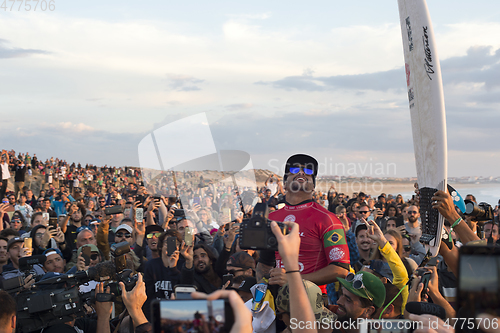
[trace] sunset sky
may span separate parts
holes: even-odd
[[[42,158],[59,157],[71,162],[139,166],[138,147],[140,141],[152,131],[180,119],[202,113],[206,114],[217,150],[241,150],[250,154],[254,167],[274,170],[273,165],[281,165],[293,153],[309,153],[328,165],[355,163],[359,165],[357,176],[370,175],[370,165],[392,166],[382,176],[416,176],[397,1],[175,1],[56,1],[54,11],[19,8],[0,8],[0,148],[33,153]],[[448,129],[449,176],[499,176],[500,143],[500,2],[441,0],[428,3],[434,28],[443,77]],[[188,129],[169,142],[172,154],[183,154],[182,142],[193,133]]]

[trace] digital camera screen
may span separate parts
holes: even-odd
[[[254,230],[250,229],[246,229],[244,230],[246,243],[252,242],[251,243],[252,246],[260,247],[264,247],[267,245],[265,241],[265,230],[261,229]]]
[[[174,300],[170,301],[160,301],[160,332],[164,333],[175,332],[218,332],[223,329],[225,322],[225,309],[224,300],[216,300],[212,301],[202,300]]]

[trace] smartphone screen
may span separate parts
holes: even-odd
[[[164,300],[153,303],[153,321],[155,328],[155,332],[164,332],[168,333],[173,332],[228,332],[232,325],[233,319],[231,306],[222,299],[212,301],[206,300]]]
[[[41,214],[43,215],[42,216],[46,226],[47,225],[48,225],[49,220],[50,216],[50,214],[45,212]]]
[[[461,317],[468,318],[475,318],[482,313],[487,313],[497,317],[500,316],[500,248],[488,246],[464,246],[460,249],[459,266],[458,291],[458,298],[459,304],[462,308]],[[467,327],[458,327],[456,332],[481,332],[478,330],[468,330]]]
[[[190,227],[186,227],[185,230],[184,239],[185,243],[187,246],[191,246],[193,243],[193,229]]]
[[[138,224],[139,223],[143,223],[144,218],[143,215],[143,208],[136,208],[136,214],[135,218]]]

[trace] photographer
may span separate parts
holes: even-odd
[[[187,246],[175,230],[168,230],[160,236],[158,245],[161,245],[160,258],[154,259],[148,262],[145,268],[144,279],[146,286],[147,299],[144,310],[148,318],[150,318],[150,304],[153,299],[170,299],[176,284],[194,284],[193,253],[193,246]],[[171,255],[168,251],[167,240],[170,236],[177,239],[177,248]],[[177,267],[177,263],[180,255],[184,256],[185,262],[180,271]]]

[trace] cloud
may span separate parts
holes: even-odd
[[[310,70],[305,70],[303,74],[299,76],[288,76],[278,80],[269,82],[259,81],[254,83],[258,85],[269,85],[277,89],[282,89],[288,91],[293,91],[324,92],[341,89],[348,90],[361,90],[388,91],[391,89],[398,91],[403,91],[405,87],[404,82],[405,73],[403,67],[399,68],[380,72],[351,75],[317,76]],[[447,59],[441,61],[442,74],[444,85],[451,84],[457,84],[466,82],[471,83],[483,83],[487,89],[495,88],[500,86],[500,48],[492,53],[493,46],[476,46],[468,49],[466,55]]]
[[[265,12],[267,13],[248,14],[229,14],[228,17],[233,18],[240,19],[259,20],[263,20],[267,19],[271,17],[271,13],[269,12]]]
[[[66,160],[82,164],[91,163],[97,165],[138,166],[137,147],[145,133],[113,133],[109,131],[95,129],[83,123],[75,123],[67,122],[53,123],[43,122],[39,124],[28,124],[16,127],[4,127],[0,136],[3,147],[11,147],[18,151],[26,151],[33,152],[43,159],[57,156]]]
[[[8,41],[4,39],[0,39],[0,59],[19,58],[24,57],[28,57],[33,55],[42,54],[49,54],[51,53],[43,50],[31,49],[27,49],[11,47],[10,47],[6,45],[10,43]]]
[[[232,111],[249,109],[255,106],[251,103],[236,103],[238,104],[234,104],[226,105],[225,108],[230,110]]]
[[[402,84],[397,84],[405,81],[403,68],[398,69],[373,73],[353,75],[341,75],[326,77],[314,77],[312,74],[306,73],[300,76],[291,76],[272,82],[266,82],[260,81],[255,83],[261,85],[271,85],[275,88],[290,91],[296,90],[311,91],[329,91],[341,89],[358,89],[367,90],[386,91],[390,89],[394,89],[401,90]]]
[[[500,49],[498,49],[494,52],[492,52],[493,48],[492,46],[476,46],[468,49],[466,56],[449,58],[442,62],[442,66],[443,80],[444,84],[455,84],[465,82],[484,83],[486,89],[492,89],[500,86]]]
[[[204,80],[198,79],[191,76],[186,75],[174,74],[167,74],[168,81],[168,85],[170,89],[178,91],[198,91],[202,89],[195,85],[205,82]]]

